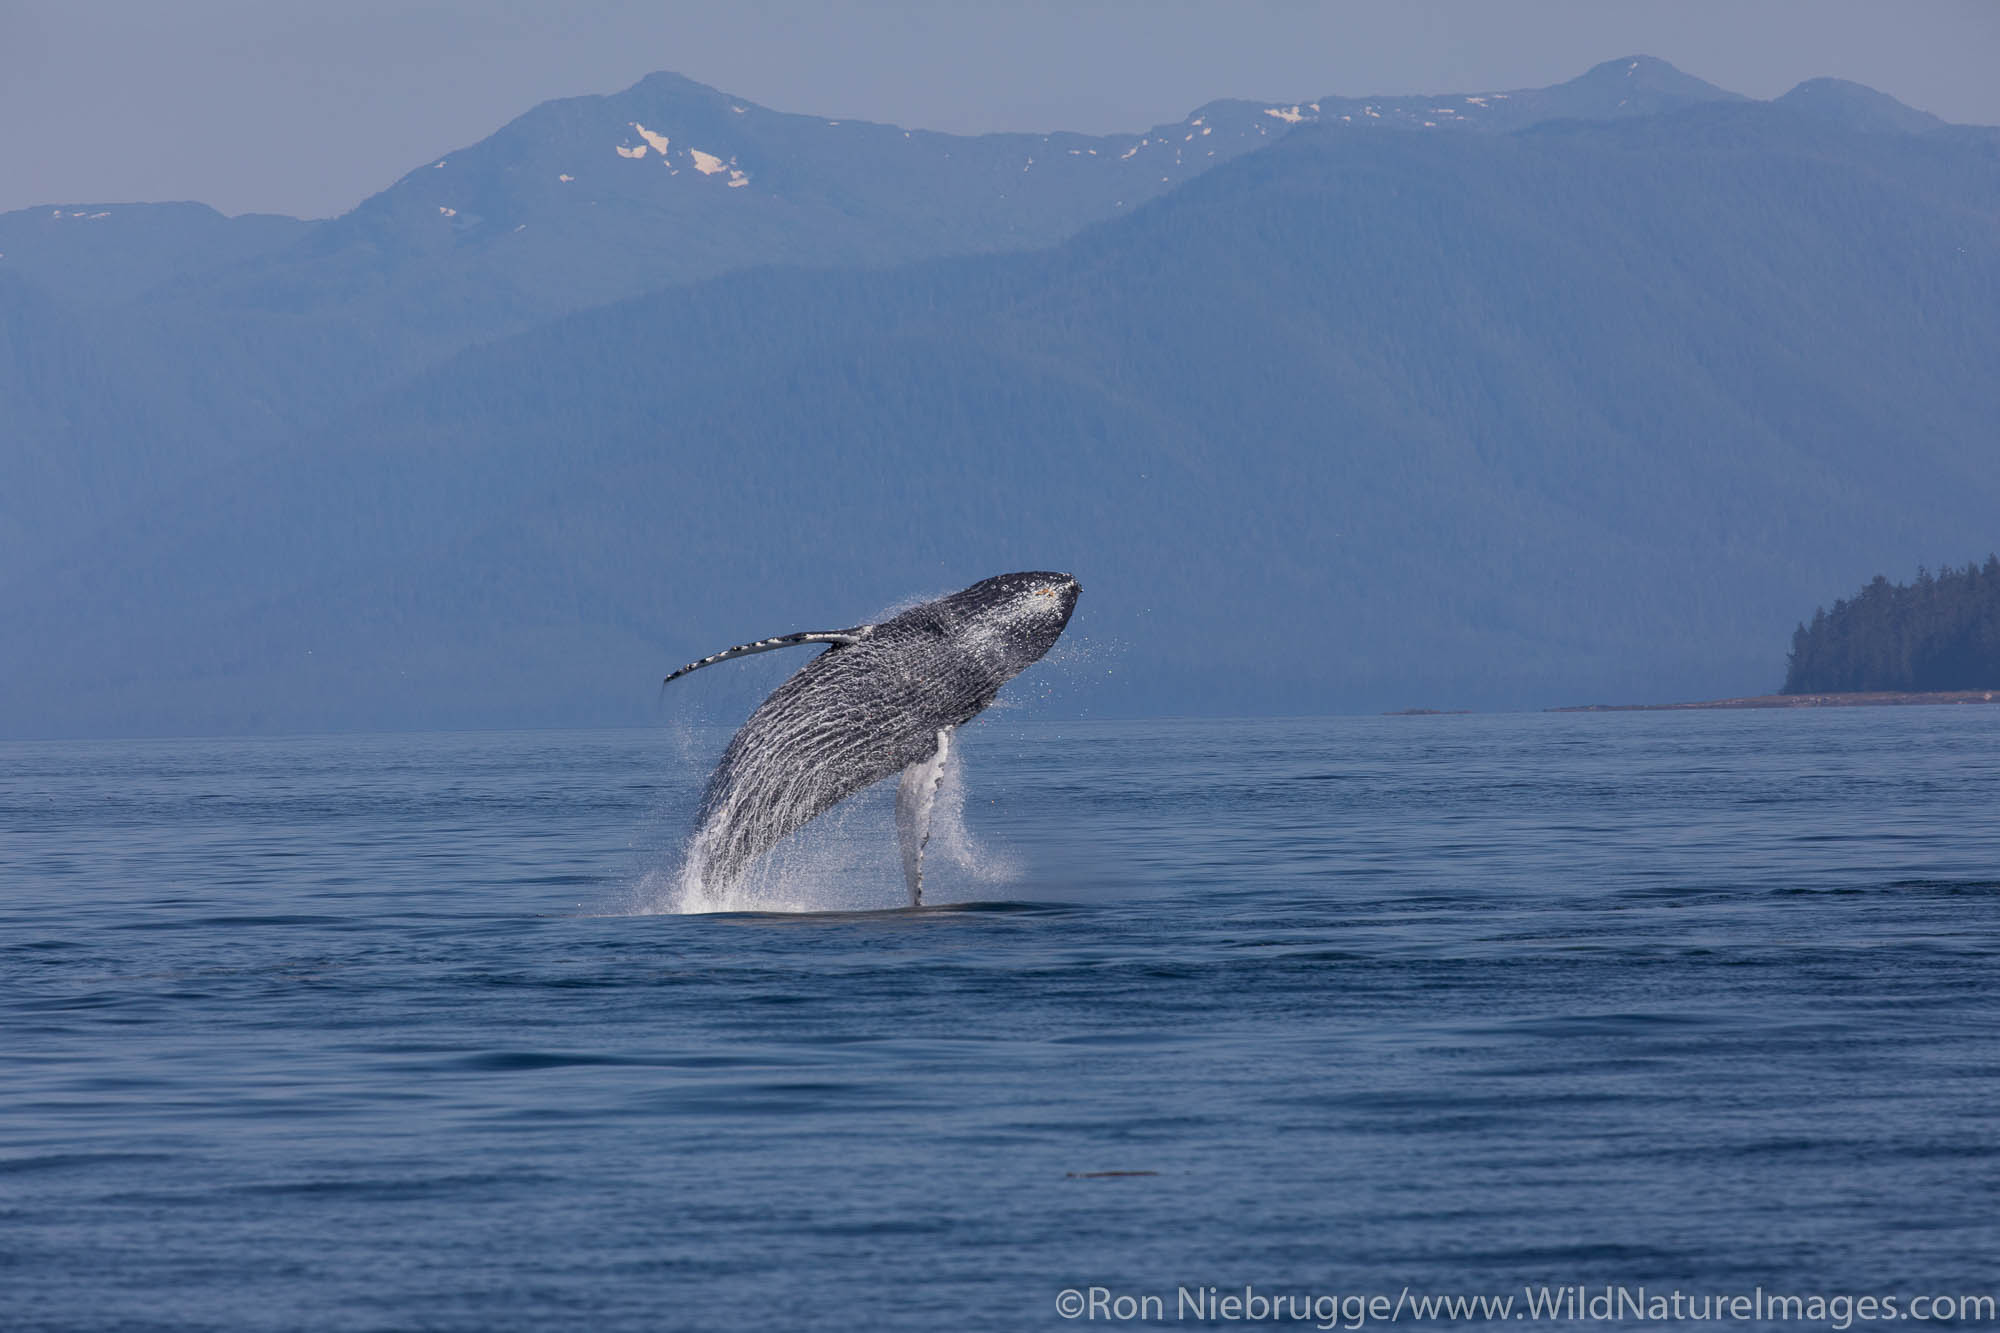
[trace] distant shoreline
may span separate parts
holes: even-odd
[[[1600,704],[1567,706],[1544,710],[1563,713],[1581,712],[1770,709],[2000,703],[2000,689],[1926,692],[1885,691],[1881,692],[1776,694],[1705,701],[1655,704]]]

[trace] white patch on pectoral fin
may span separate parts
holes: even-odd
[[[871,624],[834,631],[810,631],[775,637],[730,647],[721,652],[688,664],[666,677],[663,685],[690,672],[722,661],[791,646],[820,643],[843,647],[856,642],[873,632],[875,626]]]
[[[937,748],[931,756],[905,769],[900,780],[896,804],[896,816],[903,867],[913,906],[921,906],[922,898],[924,853],[930,839],[932,821],[950,754],[952,728],[946,727],[937,732]]]

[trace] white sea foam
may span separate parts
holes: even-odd
[[[716,889],[703,882],[701,849],[690,846],[675,861],[648,869],[633,886],[626,909],[630,914],[797,913],[882,910],[907,905],[907,893],[900,864],[893,809],[896,780],[892,778],[853,796],[790,835],[751,865],[735,883]],[[989,848],[970,831],[965,818],[968,784],[962,746],[954,745],[949,753],[933,813],[926,860],[925,903],[946,903],[990,896],[991,886],[1017,880],[1023,872],[1018,859]]]

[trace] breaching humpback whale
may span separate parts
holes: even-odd
[[[900,771],[896,811],[903,866],[913,906],[922,904],[924,850],[954,731],[991,705],[1000,687],[1046,654],[1062,634],[1081,592],[1075,579],[1063,573],[1025,572],[991,577],[962,591],[909,608],[878,624],[791,634],[738,645],[679,669],[662,682],[731,658],[802,644],[830,645],[768,697],[736,733],[708,782],[688,854],[686,880],[713,894],[733,883],[759,854],[843,799]]]

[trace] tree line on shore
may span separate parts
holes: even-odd
[[[1922,567],[1911,584],[1893,584],[1880,574],[1855,596],[1816,610],[1811,622],[1795,629],[1783,694],[1879,691],[1943,691],[2000,688],[2000,556],[1990,555],[1984,564],[1968,563],[1962,570],[1947,566],[1934,575]]]

